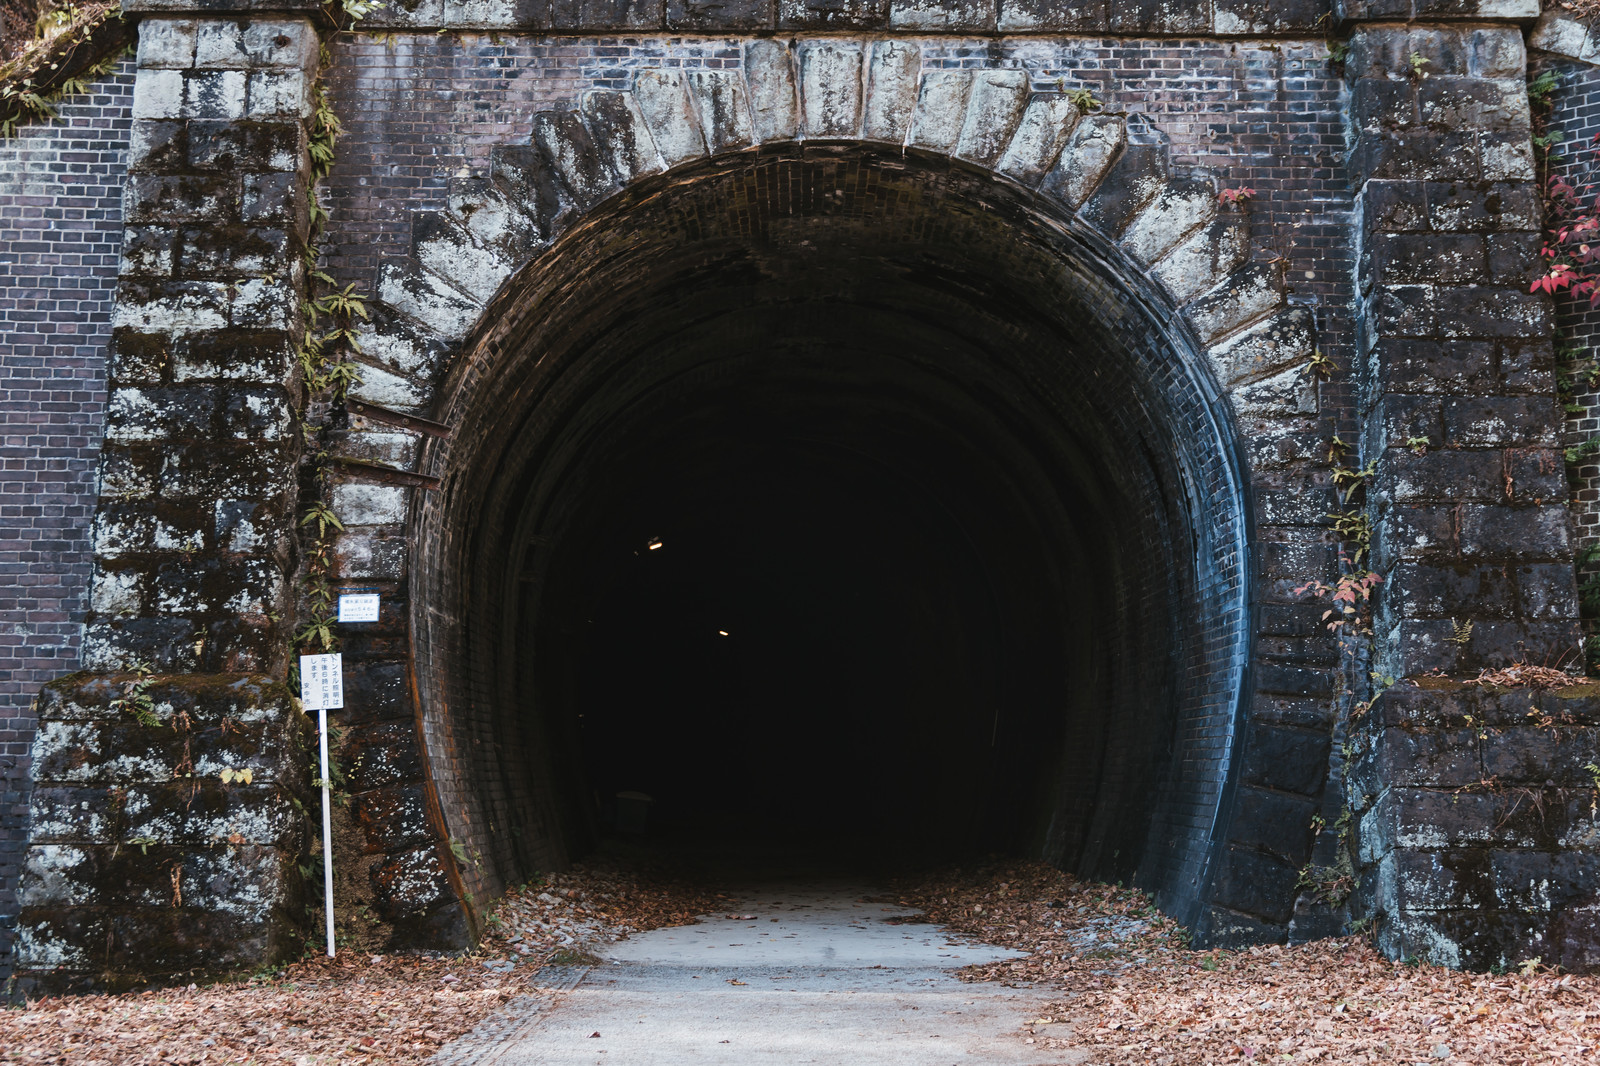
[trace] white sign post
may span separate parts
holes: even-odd
[[[327,956],[335,957],[335,945],[331,826],[331,806],[329,770],[327,710],[343,708],[342,677],[342,654],[301,655],[300,660],[301,698],[305,709],[319,711],[320,749],[320,774],[321,778]]]

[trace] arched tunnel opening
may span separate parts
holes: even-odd
[[[413,520],[413,635],[429,763],[446,829],[481,860],[462,870],[470,898],[574,860],[632,821],[644,794],[653,837],[666,849],[789,853],[819,863],[935,862],[991,852],[1043,859],[1087,875],[1141,881],[1183,917],[1199,906],[1224,807],[1247,630],[1245,531],[1231,431],[1193,346],[1158,290],[1102,239],[995,176],[938,158],[812,146],[712,162],[651,180],[596,210],[506,289],[448,383],[443,417],[456,432],[427,456],[444,483]]]

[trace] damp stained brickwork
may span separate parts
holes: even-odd
[[[35,698],[42,684],[77,669],[92,561],[90,525],[96,501],[95,472],[106,401],[104,370],[122,236],[122,202],[133,78],[131,61],[124,61],[115,73],[96,82],[88,94],[61,102],[56,120],[26,125],[0,143],[0,414],[4,422],[4,474],[0,478],[0,982],[9,974],[17,882],[26,837]]]

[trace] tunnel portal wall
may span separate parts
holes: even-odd
[[[305,782],[293,764],[303,723],[282,697],[298,603],[301,379],[296,358],[312,164],[305,150],[319,76],[347,132],[319,194],[332,214],[320,247],[330,276],[377,296],[350,433],[334,435],[330,500],[350,527],[337,543],[336,580],[384,589],[389,607],[378,626],[343,633],[351,699],[342,716],[368,902],[396,928],[396,944],[462,944],[503,876],[461,817],[481,798],[468,768],[453,799],[442,771],[472,763],[412,659],[417,627],[412,515],[441,485],[423,461],[453,429],[434,402],[466,343],[482,342],[500,285],[610,195],[642,157],[580,140],[598,127],[584,92],[628,94],[645,80],[689,88],[687,123],[718,139],[701,152],[735,156],[784,121],[754,89],[780,67],[804,82],[806,55],[846,71],[890,42],[913,62],[913,108],[929,112],[929,149],[1004,172],[982,137],[1024,116],[1005,101],[1087,90],[1082,106],[1121,132],[1111,184],[1121,205],[1088,219],[1144,279],[1223,391],[1239,441],[1248,548],[1238,624],[1190,647],[1209,664],[1248,650],[1213,747],[1234,754],[1202,771],[1217,787],[1194,818],[1213,821],[1210,861],[1189,897],[1200,936],[1220,944],[1298,939],[1340,931],[1347,913],[1302,874],[1354,881],[1357,910],[1386,918],[1386,948],[1468,966],[1520,960],[1558,927],[1564,959],[1584,963],[1596,879],[1594,851],[1577,836],[1519,835],[1489,813],[1434,815],[1431,835],[1408,827],[1439,788],[1468,788],[1414,745],[1486,753],[1452,731],[1459,702],[1403,685],[1433,670],[1461,678],[1513,661],[1561,661],[1579,641],[1547,303],[1526,291],[1540,229],[1525,80],[1527,41],[1583,64],[1595,58],[1587,30],[1520,3],[1454,5],[1449,14],[1358,4],[1319,4],[1032,5],[1028,4],[559,6],[431,3],[378,9],[359,32],[335,32],[308,2],[247,0],[187,6],[156,1],[128,9],[141,20],[137,82],[129,109],[90,120],[133,126],[90,598],[79,675],[52,684],[15,740],[32,745],[34,798],[21,902],[23,968],[47,981],[213,970],[285,952],[299,905],[297,828],[277,817]],[[1347,656],[1297,587],[1337,575],[1335,439],[1365,479],[1370,538],[1343,546],[1382,579],[1370,663]],[[216,769],[254,765],[252,789],[217,789],[203,815],[151,819],[148,789],[193,772],[194,749],[126,720],[127,671],[142,661],[180,682],[155,712],[193,724]],[[162,892],[111,871],[130,834],[154,834],[182,875],[254,900],[235,943],[175,935]],[[1582,689],[1557,708],[1562,740],[1505,727],[1527,785],[1578,791],[1582,756],[1597,754]],[[1561,867],[1560,893],[1528,900],[1523,883],[1540,861]],[[795,122],[836,121],[802,85]],[[1345,759],[1361,758],[1361,792],[1345,790]],[[107,927],[147,930],[108,953]],[[1047,176],[1022,169],[1001,178],[1035,190]],[[861,113],[829,133],[863,140]],[[722,107],[737,82],[745,124]]]

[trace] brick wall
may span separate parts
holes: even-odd
[[[1595,137],[1600,134],[1600,68],[1576,61],[1546,56],[1538,63],[1538,69],[1551,71],[1559,80],[1548,115],[1548,128],[1560,132],[1549,173],[1575,179]],[[1572,511],[1574,520],[1575,548],[1580,552],[1600,539],[1600,455],[1591,455],[1570,472],[1573,477]],[[1556,325],[1561,342],[1592,354],[1600,343],[1600,309],[1591,308],[1587,300],[1557,299]],[[1600,435],[1600,391],[1589,391],[1580,386],[1570,399],[1562,436],[1562,444],[1570,449]]]
[[[24,127],[0,145],[0,409],[4,416],[3,474],[0,478],[0,978],[8,972],[17,872],[27,821],[28,754],[33,732],[33,700],[41,683],[76,669],[91,565],[89,528],[95,504],[94,473],[104,414],[104,362],[122,233],[121,208],[132,85],[130,61],[92,91],[61,106],[58,121]]]

